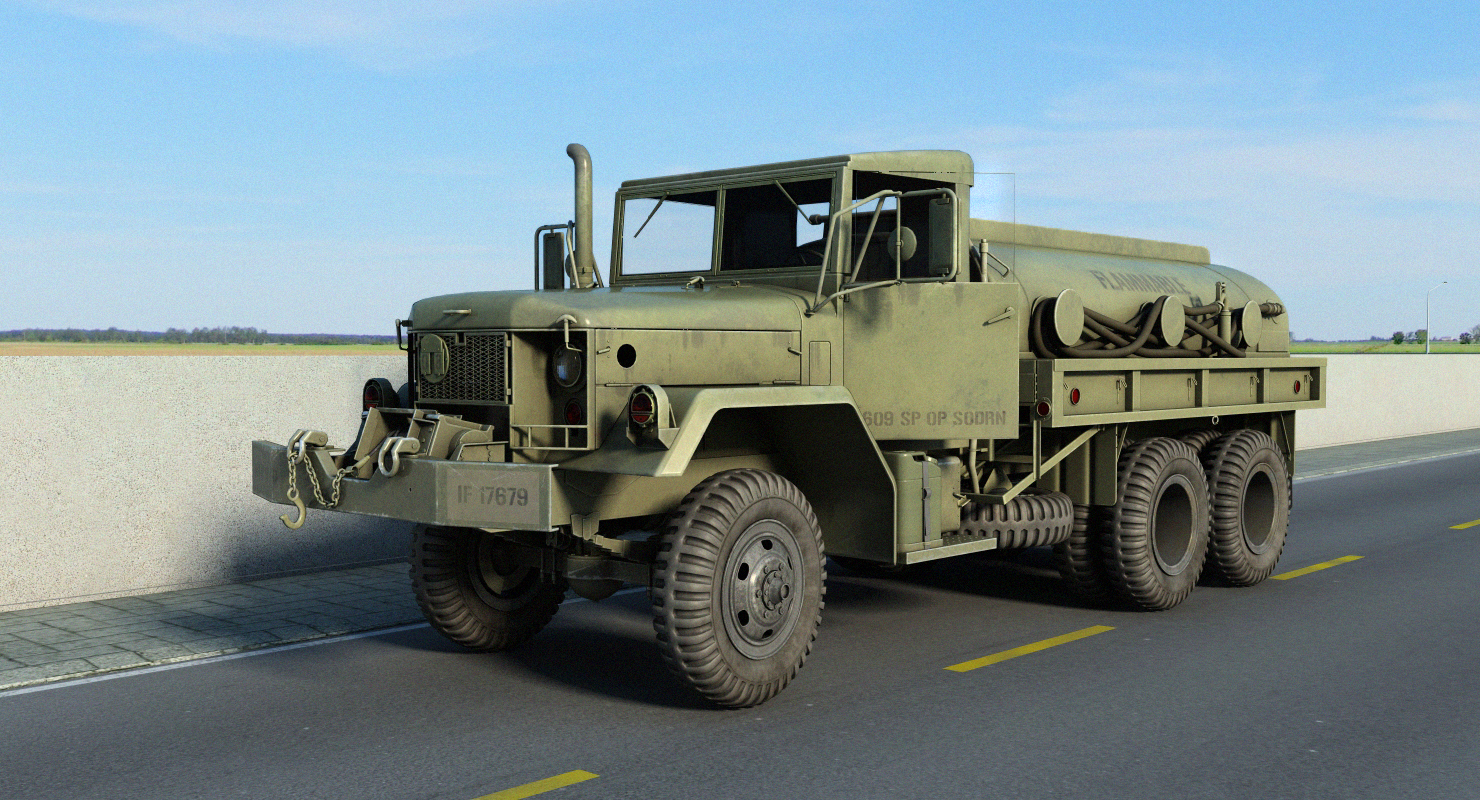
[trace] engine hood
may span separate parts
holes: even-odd
[[[625,287],[554,291],[507,291],[457,293],[422,299],[412,306],[411,327],[423,330],[472,329],[543,329],[553,327],[564,314],[576,319],[571,327],[595,329],[751,330],[798,331],[806,302],[799,291],[764,286],[727,286],[687,289],[676,287]]]

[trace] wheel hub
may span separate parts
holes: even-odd
[[[799,616],[800,566],[799,548],[790,529],[775,520],[762,520],[749,527],[737,540],[726,561],[723,588],[723,617],[730,640],[737,650],[749,658],[762,659],[772,655],[784,645]]]
[[[1152,551],[1157,565],[1167,575],[1179,575],[1192,563],[1194,532],[1193,508],[1190,486],[1185,478],[1175,475],[1164,487],[1155,500],[1151,517]]]
[[[498,605],[499,601],[516,597],[529,589],[532,576],[537,578],[535,571],[519,563],[513,549],[492,535],[482,534],[474,538],[475,555],[467,564],[473,580],[474,592],[492,605]]]

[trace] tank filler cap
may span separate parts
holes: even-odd
[[[1054,332],[1064,346],[1073,346],[1080,341],[1084,325],[1084,305],[1081,297],[1074,289],[1068,288],[1059,293],[1054,302],[1053,313]]]
[[[1262,337],[1263,315],[1258,303],[1250,301],[1242,309],[1240,321],[1244,346],[1249,349],[1257,348]]]
[[[1186,327],[1186,318],[1184,306],[1176,296],[1167,296],[1160,315],[1158,332],[1165,343],[1170,347],[1177,347],[1182,340]]]

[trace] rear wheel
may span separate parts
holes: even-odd
[[[663,530],[655,565],[653,595],[654,626],[665,661],[678,677],[709,700],[725,707],[756,706],[778,693],[805,663],[820,624],[825,578],[821,530],[809,503],[797,488],[782,476],[752,468],[720,472],[701,483],[685,497]]]
[[[411,575],[416,599],[430,625],[449,639],[473,650],[499,651],[521,644],[543,628],[556,613],[566,591],[562,581],[553,582],[545,578],[539,569],[522,563],[516,545],[491,534],[473,529],[418,525],[413,532]]]
[[[1222,434],[1217,430],[1209,428],[1195,430],[1182,434],[1177,439],[1188,444],[1201,453],[1208,444],[1219,437]]]
[[[1285,458],[1268,435],[1258,431],[1242,430],[1224,435],[1208,446],[1203,455],[1210,492],[1211,520],[1207,567],[1215,577],[1235,586],[1251,586],[1266,579],[1276,567],[1287,536],[1291,493]]]
[[[1196,452],[1187,443],[1167,438],[1150,438],[1134,444],[1124,450],[1119,463],[1118,486],[1119,502],[1110,509],[1103,549],[1109,583],[1125,599],[1144,610],[1164,610],[1176,606],[1192,591],[1202,570],[1208,543],[1209,502],[1206,479]]]
[[[1103,603],[1111,598],[1112,590],[1103,561],[1102,531],[1104,526],[1104,508],[1077,504],[1073,508],[1073,526],[1068,539],[1053,546],[1055,564],[1066,588],[1074,595],[1092,603]]]

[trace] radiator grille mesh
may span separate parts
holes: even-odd
[[[504,404],[506,400],[507,358],[506,334],[502,333],[466,334],[460,344],[451,334],[440,335],[448,350],[447,376],[439,382],[431,383],[422,378],[418,382],[418,392],[421,399],[492,404]],[[424,334],[418,337],[418,351],[424,338],[431,334]]]

